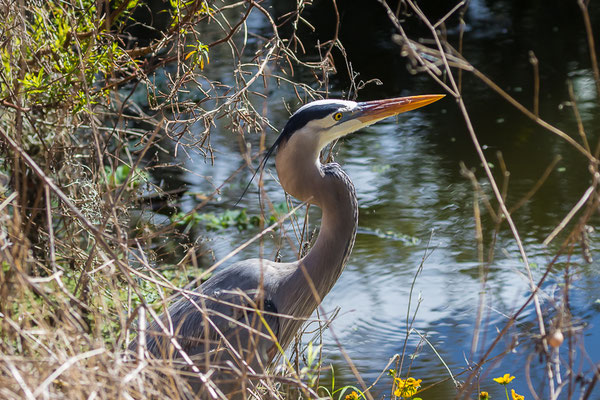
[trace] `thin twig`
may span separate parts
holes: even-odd
[[[597,94],[596,94],[598,99],[600,99],[600,69],[598,65],[598,59],[596,55],[594,36],[590,18],[588,10],[588,6],[584,0],[576,0],[581,10],[584,21],[585,28],[587,37],[588,47],[590,55],[590,59],[596,85]]]
[[[563,219],[548,236],[543,242],[544,245],[547,246],[569,222],[577,212],[587,201],[592,193],[593,193],[594,187],[590,186],[584,193],[576,204]]]

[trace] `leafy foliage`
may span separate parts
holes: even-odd
[[[201,213],[194,211],[188,213],[182,212],[171,215],[171,222],[179,226],[192,227],[200,223],[204,225],[207,230],[214,231],[234,227],[241,231],[253,227],[259,227],[261,222],[261,217],[257,215],[248,216],[246,208],[239,210],[228,210],[218,213],[208,212],[210,213]],[[279,203],[274,206],[274,212],[268,216],[266,223],[267,227],[273,224],[280,218],[287,213],[287,207],[285,203]]]
[[[108,186],[115,187],[122,186],[126,181],[129,189],[135,189],[145,182],[149,182],[149,174],[145,171],[139,168],[135,168],[132,173],[131,167],[127,165],[120,165],[113,171],[109,166],[105,166],[105,172],[106,182]]]

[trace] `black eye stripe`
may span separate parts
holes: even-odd
[[[288,121],[277,140],[278,144],[286,141],[291,137],[293,133],[299,130],[311,121],[323,118],[346,106],[344,103],[332,103],[330,104],[314,105],[293,114]]]

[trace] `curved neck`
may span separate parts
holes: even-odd
[[[319,299],[323,298],[332,288],[342,271],[353,247],[358,223],[358,205],[354,187],[349,178],[337,163],[322,165],[318,160],[318,151],[302,154],[287,151],[293,146],[282,146],[276,157],[276,165],[281,184],[287,192],[300,200],[315,204],[322,209],[321,227],[317,240],[307,255],[297,263],[297,269],[290,278],[290,290],[297,294],[289,293],[287,298],[295,298],[300,312],[307,318],[318,304],[313,295],[313,288],[316,289]],[[301,298],[306,300],[297,302]],[[309,280],[305,279],[308,274]]]
[[[323,186],[319,194],[319,200],[318,204],[322,210],[321,226],[318,237],[314,245],[305,257],[300,262],[306,269],[321,299],[329,292],[339,277],[346,263],[354,244],[358,222],[358,205],[354,187],[349,178],[338,164],[328,164],[320,167],[323,173]]]

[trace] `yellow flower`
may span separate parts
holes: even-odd
[[[417,388],[420,387],[420,383],[423,381],[421,379],[417,380],[411,377],[410,377],[406,380],[405,385],[410,386]]]
[[[489,400],[490,398],[489,394],[488,393],[488,392],[483,391],[481,392],[480,392],[479,396],[479,400]]]
[[[511,374],[505,374],[504,376],[492,379],[496,382],[503,385],[506,385],[512,381],[516,377],[509,375]]]
[[[516,393],[514,389],[511,389],[511,393],[512,397],[513,400],[523,400],[526,398],[522,395],[520,395]]]
[[[353,390],[350,394],[345,396],[345,400],[358,400],[359,398],[358,394],[354,391]]]
[[[421,379],[415,379],[410,377],[405,380],[399,378],[395,378],[396,390],[395,388],[394,395],[400,397],[409,398],[416,394],[420,385],[422,381]]]

